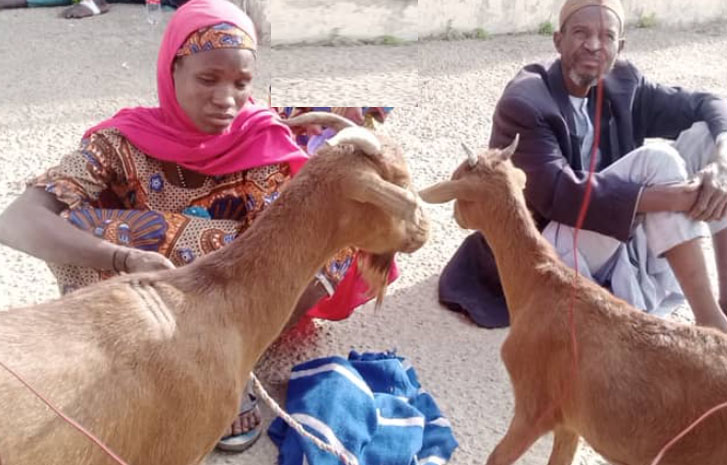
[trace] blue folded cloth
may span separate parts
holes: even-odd
[[[442,415],[433,398],[421,388],[414,369],[407,360],[391,352],[362,354],[352,351],[347,360],[341,357],[327,357],[306,362],[293,368],[288,388],[286,410],[311,433],[328,443],[340,445],[347,451],[347,455],[361,465],[441,465],[447,462],[458,444],[453,435],[450,423]],[[302,437],[279,418],[275,419],[267,432],[279,449],[279,465],[302,465],[305,459],[309,465],[337,465],[341,463],[337,457],[319,449],[310,441]]]

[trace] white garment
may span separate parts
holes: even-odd
[[[648,312],[663,315],[670,313],[674,307],[684,301],[684,297],[667,261],[661,255],[675,246],[698,237],[706,237],[727,228],[727,219],[707,224],[695,221],[682,213],[659,212],[636,215],[634,233],[628,244],[594,231],[582,230],[578,232],[578,272],[602,285],[609,283],[615,295]],[[706,123],[697,123],[682,133],[674,144],[662,142],[651,143],[631,152],[603,170],[602,173],[648,186],[682,182],[712,161],[716,146]],[[543,232],[544,237],[554,246],[561,259],[570,266],[574,268],[573,238],[574,228],[552,221]]]
[[[589,171],[594,140],[594,127],[588,113],[588,98],[581,98],[573,96],[569,96],[571,104],[574,110],[574,118],[576,134],[580,141],[581,164],[584,171]],[[597,167],[601,157],[600,147],[596,154],[596,165]]]

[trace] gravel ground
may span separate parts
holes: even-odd
[[[496,37],[487,41],[425,42],[418,45],[418,65],[413,64],[414,46],[391,47],[293,48],[261,52],[261,75],[274,75],[274,103],[279,105],[306,104],[327,105],[341,101],[367,105],[381,104],[398,106],[383,129],[401,142],[408,155],[415,184],[420,187],[448,177],[461,160],[460,140],[479,146],[486,143],[493,107],[503,86],[523,64],[553,56],[550,38],[534,35]],[[161,30],[150,30],[137,6],[114,5],[112,13],[78,23],[56,19],[57,9],[20,10],[0,13],[2,71],[0,83],[0,210],[21,193],[24,179],[43,170],[76,146],[83,130],[125,106],[154,104],[154,63]],[[369,304],[341,323],[310,322],[275,344],[261,360],[257,373],[276,398],[282,399],[290,366],[313,357],[347,353],[350,349],[379,351],[394,348],[411,359],[425,388],[431,391],[454,426],[460,447],[450,463],[457,465],[481,464],[506,430],[512,411],[512,397],[507,375],[499,359],[499,347],[508,332],[479,329],[462,316],[445,311],[436,302],[436,284],[439,271],[467,233],[458,229],[451,217],[451,206],[436,206],[428,209],[433,221],[431,241],[414,255],[400,257],[401,278],[392,286],[382,309],[376,311]],[[627,56],[656,81],[727,94],[727,40],[724,23],[685,30],[629,30]],[[52,277],[42,262],[0,246],[0,308],[20,306],[57,296]],[[211,454],[205,465],[275,463],[277,451],[265,437],[244,455]],[[541,464],[547,460],[550,438],[539,441],[518,463]],[[583,448],[577,463],[584,465],[605,464],[593,451]],[[364,63],[366,55],[382,59],[373,73]],[[266,98],[266,78],[261,78],[255,95]],[[380,91],[365,91],[362,78]],[[266,423],[272,416],[269,409],[263,409]],[[369,100],[347,100],[365,94]],[[683,308],[681,318],[689,318]]]
[[[368,105],[403,106],[415,105],[419,97],[417,67],[417,44],[411,45],[385,46],[364,45],[339,47],[313,46],[273,48],[271,67],[275,72],[272,81],[272,105],[319,106],[323,103],[339,106],[354,106],[362,102]],[[301,65],[305,66],[306,72],[301,74]]]

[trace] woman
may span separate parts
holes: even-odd
[[[256,105],[250,97],[256,57],[256,37],[252,21],[239,9],[227,0],[191,0],[177,11],[166,29],[158,59],[157,81],[160,107],[126,109],[87,131],[78,150],[64,157],[60,164],[30,182],[27,190],[0,215],[0,242],[47,261],[63,294],[123,272],[147,271],[182,266],[229,243],[254,221],[308,157],[296,144],[291,132],[270,109]],[[345,250],[327,264],[308,287],[297,306],[293,319],[311,309],[312,316],[336,319],[345,318],[363,300],[355,292],[360,285],[353,261],[353,251]],[[239,415],[218,447],[229,450],[244,450],[260,436],[260,415],[253,395],[245,394]],[[343,280],[348,284],[333,292],[338,282]]]

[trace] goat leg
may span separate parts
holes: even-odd
[[[519,412],[516,404],[515,415],[505,435],[492,452],[487,461],[487,465],[511,465],[526,452],[538,438],[548,430],[537,424],[537,416],[526,415],[525,412]]]
[[[578,446],[578,434],[562,426],[557,426],[554,431],[554,438],[553,445],[548,465],[572,465]]]

